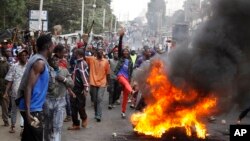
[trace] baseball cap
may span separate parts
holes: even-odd
[[[23,52],[29,53],[28,52],[28,50],[22,48],[22,49],[17,50],[17,55],[19,55]]]
[[[77,44],[77,48],[80,48],[84,46],[84,43],[82,42],[78,42]]]

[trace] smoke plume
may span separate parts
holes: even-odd
[[[250,21],[250,0],[219,0],[211,2],[212,10],[208,20],[203,23],[195,32],[195,36],[192,38],[190,48],[186,45],[180,45],[166,57],[166,54],[159,57],[166,63],[166,73],[174,84],[179,87],[185,89],[189,87],[198,91],[201,97],[206,96],[212,93],[218,97],[218,113],[222,113],[228,111],[236,104],[242,107],[250,106],[249,102],[250,100],[250,27],[249,29]],[[139,85],[144,82],[148,72],[145,71],[138,76]],[[149,88],[143,87],[143,92],[148,92]]]

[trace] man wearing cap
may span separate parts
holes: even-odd
[[[6,81],[8,81],[5,91],[4,96],[6,96],[7,97],[10,93],[11,97],[11,102],[12,106],[11,111],[11,128],[9,132],[11,133],[15,133],[15,128],[17,113],[17,107],[15,103],[15,98],[16,100],[17,93],[21,80],[23,74],[25,69],[28,57],[28,51],[24,49],[21,49],[16,52],[18,52],[18,56],[17,56],[19,61],[13,65],[12,65],[7,74],[5,78]],[[23,121],[22,117],[20,121],[21,127],[23,127]]]
[[[7,42],[8,44],[7,40],[3,40],[2,44],[1,45],[1,56],[4,56],[5,52],[5,50],[7,47]]]

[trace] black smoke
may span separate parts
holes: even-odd
[[[180,45],[172,52],[168,56],[164,55],[159,58],[165,60],[167,68],[167,74],[175,85],[182,88],[190,87],[198,91],[201,97],[206,97],[207,95],[212,93],[218,97],[218,113],[222,113],[228,111],[236,104],[242,107],[250,106],[250,0],[219,0],[217,1],[211,1],[211,9],[208,20],[206,21],[196,30],[195,35],[192,39],[191,45]],[[139,84],[142,82],[148,72],[145,72],[139,80]]]

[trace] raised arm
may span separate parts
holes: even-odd
[[[119,32],[119,38],[118,51],[118,57],[121,58],[122,56],[122,42],[124,34],[124,29],[121,29]]]

